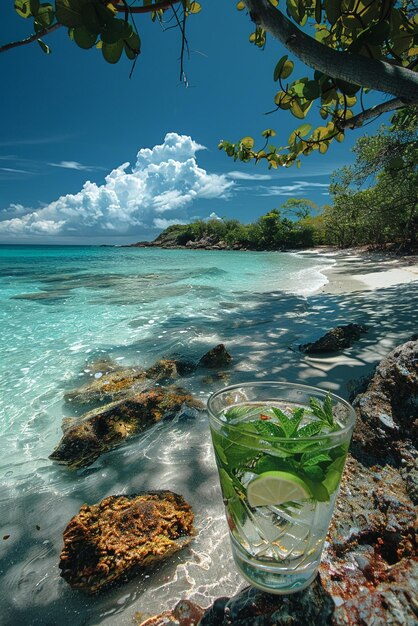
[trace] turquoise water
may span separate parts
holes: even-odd
[[[0,612],[2,624],[131,624],[136,610],[157,612],[185,592],[207,606],[213,597],[236,590],[241,581],[231,565],[225,537],[222,508],[204,413],[192,424],[179,421],[169,427],[160,425],[140,441],[133,442],[100,458],[92,467],[73,473],[47,459],[60,437],[62,418],[70,415],[63,401],[63,393],[87,380],[89,363],[100,357],[110,358],[119,364],[148,366],[159,358],[175,353],[196,359],[215,344],[237,335],[233,328],[244,328],[248,315],[268,293],[308,295],[326,281],[320,270],[323,262],[296,254],[91,247],[56,247],[0,246],[0,429],[2,445],[0,460],[0,571],[1,575]],[[69,588],[59,576],[58,564],[63,529],[84,501],[93,503],[112,493],[131,493],[147,488],[171,488],[192,501],[199,523],[201,543],[182,552],[167,565],[91,601]],[[204,399],[218,382],[191,377],[180,383]],[[297,307],[303,307],[303,297],[288,296]]]

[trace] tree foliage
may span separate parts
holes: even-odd
[[[248,8],[256,27],[250,36],[250,42],[262,49],[265,45],[268,31],[315,71],[310,76],[294,77],[294,63],[286,54],[279,59],[273,71],[273,78],[279,87],[274,97],[275,111],[287,111],[296,118],[303,121],[289,136],[286,145],[278,147],[270,141],[277,133],[270,128],[263,132],[264,144],[257,147],[254,139],[248,136],[235,143],[221,141],[218,147],[236,160],[258,162],[264,159],[270,167],[290,166],[295,163],[300,166],[300,158],[314,152],[325,154],[333,141],[342,142],[348,129],[356,127],[384,112],[418,103],[418,19],[416,3],[406,0],[280,0],[247,0],[237,2],[238,11]],[[365,96],[372,88],[397,97],[365,110]],[[322,119],[319,124],[314,117]]]
[[[277,86],[274,98],[274,111],[286,111],[300,122],[281,147],[274,144],[275,130],[268,128],[263,133],[263,144],[257,147],[254,138],[247,136],[234,143],[223,139],[218,147],[236,160],[266,162],[269,168],[288,167],[295,163],[300,167],[301,157],[318,150],[323,155],[334,141],[342,142],[348,129],[357,127],[384,112],[418,106],[418,18],[416,0],[238,0],[237,9],[249,15],[253,25],[248,41],[258,48],[265,48],[268,33],[279,40],[290,52],[278,59],[271,75]],[[135,63],[142,47],[134,17],[138,13],[149,13],[153,21],[163,20],[165,11],[171,11],[181,35],[180,79],[187,84],[183,66],[184,54],[187,49],[186,24],[188,17],[201,12],[202,5],[194,0],[78,0],[52,0],[46,4],[39,0],[15,0],[15,9],[21,17],[33,20],[34,34],[24,40],[0,46],[0,52],[36,40],[46,53],[52,52],[42,38],[57,27],[67,27],[70,38],[81,48],[99,48],[106,62],[117,63],[123,54]],[[374,106],[366,108],[365,95],[370,89],[395,96]],[[295,77],[295,64],[289,53],[314,70],[310,75]]]
[[[358,244],[382,244],[397,241],[403,245],[416,243],[418,233],[418,115],[407,117],[398,113],[391,128],[383,126],[379,132],[372,136],[359,138],[354,148],[357,158],[353,166],[345,167],[334,173],[330,191],[334,200],[334,205],[326,208],[324,216],[329,242],[342,246],[350,246]]]
[[[311,246],[323,242],[323,231],[322,222],[313,217],[306,215],[301,218],[293,220],[283,216],[280,210],[274,209],[261,216],[261,217],[253,223],[245,224],[233,219],[220,219],[198,220],[186,225],[174,225],[169,227],[155,240],[164,244],[184,246],[189,242],[194,243],[206,241],[209,246],[221,244],[221,246],[235,247],[256,250],[279,250]],[[295,203],[301,202],[309,204],[309,200],[302,200],[294,198]]]

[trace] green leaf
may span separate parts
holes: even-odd
[[[198,2],[194,1],[190,4],[189,13],[194,14],[196,14],[200,12],[202,8],[200,4]]]
[[[336,0],[323,0],[324,7],[328,20],[332,25],[336,23],[338,19],[341,15],[341,2],[337,2]]]
[[[330,493],[323,483],[313,480],[309,478],[304,478],[305,481],[312,493],[314,498],[319,502],[328,502]]]
[[[307,123],[305,123],[298,127],[295,131],[295,133],[301,137],[304,137],[309,134],[312,128],[312,125]]]
[[[58,22],[69,28],[74,28],[83,24],[83,20],[81,10],[83,3],[81,2],[74,2],[74,0],[56,0],[56,18]]]
[[[52,51],[51,48],[40,39],[37,39],[38,43],[45,54],[51,54]]]
[[[274,70],[274,80],[276,81],[280,78],[285,79],[289,77],[293,71],[294,63],[290,60],[288,60],[288,55],[284,55],[278,62]]]
[[[321,94],[321,91],[320,86],[318,82],[313,80],[310,80],[304,85],[302,94],[304,98],[308,99],[309,100],[314,100],[318,98]]]
[[[225,412],[225,417],[229,420],[235,420],[243,417],[253,412],[254,412],[254,407],[242,406],[234,406],[236,407],[232,407]]]
[[[108,63],[114,64],[118,62],[121,56],[124,47],[124,43],[122,38],[114,43],[108,44],[110,43],[103,42],[102,48],[102,52],[103,56]]]
[[[40,7],[40,3],[39,0],[30,0],[30,11],[33,16],[37,16]]]
[[[338,79],[335,82],[338,87],[341,91],[343,93],[348,96],[353,96],[360,89],[359,85],[352,84]]]
[[[125,41],[124,46],[126,55],[130,60],[134,60],[139,53],[140,55],[141,42],[139,37],[136,32],[132,31],[131,35]]]
[[[317,435],[321,432],[323,427],[322,423],[319,421],[317,422],[312,422],[304,426],[298,430],[298,437],[303,438],[309,438]]]
[[[249,136],[242,138],[240,142],[246,149],[250,150],[254,147],[254,143],[255,143],[253,138]]]
[[[53,23],[55,16],[54,10],[52,4],[41,4],[36,17],[36,21],[44,27],[48,27]]]
[[[326,471],[326,476],[322,483],[327,490],[329,494],[333,493],[338,486],[341,478],[342,472],[344,468],[345,460],[346,455],[344,454],[335,459],[329,466]]]
[[[260,420],[254,423],[255,428],[258,434],[263,435],[267,437],[278,437],[282,438],[286,437],[285,431],[278,425],[273,422],[266,420],[267,421]]]
[[[325,462],[332,461],[331,457],[329,455],[325,453],[321,453],[312,455],[312,453],[309,454],[305,453],[302,458],[302,462],[305,468],[310,466],[317,465],[320,463]]]
[[[81,8],[81,14],[83,21],[83,26],[91,33],[97,36],[100,32],[104,24],[103,16],[100,16],[96,10],[95,5],[89,2]]]
[[[314,466],[308,466],[303,468],[303,472],[306,477],[311,480],[317,482],[321,483],[324,478],[325,475],[323,470],[318,466],[316,465],[312,465]]]
[[[26,19],[30,17],[31,17],[32,14],[30,8],[30,1],[28,0],[15,0],[14,7],[19,16],[20,16]]]
[[[95,44],[97,39],[97,35],[93,34],[83,25],[75,28],[73,32],[74,38],[75,43],[81,48],[86,49],[92,48]]]
[[[315,5],[315,21],[319,24],[321,23],[322,13],[322,5],[321,0],[316,0]]]
[[[103,43],[110,44],[116,44],[119,40],[124,39],[129,37],[132,31],[131,27],[125,20],[119,19],[113,19],[104,26],[101,31],[101,38]],[[122,51],[122,45],[121,48]]]

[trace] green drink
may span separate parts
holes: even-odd
[[[208,401],[211,432],[227,516],[234,559],[242,575],[255,586],[272,593],[291,593],[303,589],[315,578],[334,506],[355,420],[354,410],[348,403],[336,396],[315,388],[296,384],[268,383],[253,383],[231,386],[213,394]]]

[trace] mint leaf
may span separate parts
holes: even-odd
[[[332,409],[332,401],[328,393],[323,403],[318,400],[312,396],[309,401],[311,412],[323,422],[332,427],[335,426],[333,414]]]
[[[235,406],[237,407],[232,407],[226,411],[224,415],[228,420],[241,418],[253,412],[254,412],[255,408],[254,406]]]
[[[246,438],[240,433],[228,433],[228,437],[226,437],[217,432],[212,431],[212,437],[215,453],[221,465],[228,465],[230,469],[241,466],[250,460],[257,458],[257,452],[254,451],[252,447],[252,438]],[[249,445],[239,445],[246,442]]]
[[[297,436],[301,438],[309,438],[314,436],[318,434],[322,431],[323,427],[322,423],[318,421],[319,422],[312,422],[304,426],[297,431]]]
[[[313,457],[312,454],[307,454],[305,453],[302,458],[302,464],[303,464],[305,468],[311,466],[317,465],[320,463],[325,462],[332,461],[331,457],[328,454],[324,453],[315,454]]]
[[[251,469],[254,473],[259,474],[269,471],[281,471],[296,472],[297,468],[297,464],[294,460],[290,459],[284,459],[276,457],[268,456],[263,456],[256,461],[255,465]]]
[[[283,429],[279,425],[269,421],[264,421],[260,420],[253,423],[258,434],[263,435],[267,437],[279,437],[283,438],[287,436],[286,435]]]
[[[304,466],[304,473],[306,477],[317,482],[322,482],[325,476],[324,472],[319,466],[315,465],[311,466]]]
[[[272,406],[272,410],[275,416],[279,421],[280,425],[285,433],[286,438],[291,438],[296,432],[303,416],[304,410],[303,408],[297,409],[294,411],[292,417],[287,416],[281,409]]]

